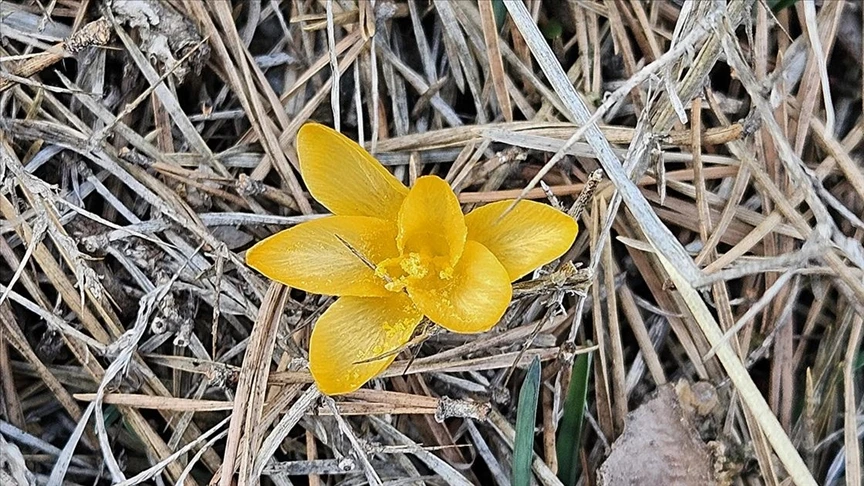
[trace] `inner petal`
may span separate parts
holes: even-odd
[[[426,255],[430,257],[445,256],[449,257],[451,250],[451,246],[447,240],[441,233],[427,232],[416,232],[407,237],[403,243],[403,253],[416,253]]]
[[[397,247],[402,255],[418,254],[425,260],[433,260],[437,257],[446,256],[450,265],[455,265],[461,255],[466,241],[467,227],[457,198],[447,182],[435,176],[423,176],[418,179],[407,195],[399,211],[398,224]]]
[[[449,280],[438,279],[433,274],[420,281],[409,281],[407,287],[408,292],[414,303],[430,320],[453,332],[466,333],[484,332],[492,327],[501,318],[510,302],[512,295],[512,291],[507,271],[489,250],[479,243],[469,240],[466,244],[462,257],[453,270]]]

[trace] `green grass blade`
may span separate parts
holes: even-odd
[[[514,445],[514,453],[512,473],[512,486],[530,486],[531,474],[531,465],[533,457],[534,432],[538,399],[540,387],[540,376],[541,368],[539,358],[535,357],[528,369],[527,375],[520,392],[517,411],[516,430]]]
[[[578,478],[579,462],[578,453],[580,445],[589,382],[592,353],[584,353],[576,356],[572,369],[571,378],[564,406],[564,413],[558,430],[557,449],[557,455],[559,467],[558,477],[565,486],[572,486],[576,484]]]

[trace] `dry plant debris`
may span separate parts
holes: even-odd
[[[156,0],[0,1],[0,482],[14,484],[418,484],[510,484],[517,397],[530,362],[543,363],[532,471],[539,485],[562,485],[556,473],[576,463],[581,484],[595,484],[637,422],[628,412],[642,410],[667,383],[711,383],[716,405],[687,432],[710,448],[712,481],[742,484],[862,484],[862,325],[864,321],[864,222],[862,6],[855,1],[503,0],[274,0],[249,2]],[[580,235],[565,256],[513,285],[514,300],[494,329],[478,335],[421,332],[380,376],[352,394],[326,398],[314,386],[307,366],[310,331],[334,299],[272,284],[244,264],[245,250],[271,234],[327,215],[300,179],[294,136],[307,121],[324,123],[360,142],[406,186],[432,174],[449,182],[466,212],[494,201],[526,197],[557,206],[579,219]],[[575,355],[594,354],[579,454],[560,463],[555,449]],[[683,413],[699,412],[701,388],[681,394]],[[593,197],[576,198],[589,185]],[[670,433],[672,426],[640,436]]]
[[[700,440],[689,415],[682,408],[670,384],[660,388],[657,396],[643,404],[628,415],[624,431],[612,445],[610,454],[601,467],[598,476],[598,484],[605,486],[640,484],[691,485],[716,485],[712,460],[708,447]]]

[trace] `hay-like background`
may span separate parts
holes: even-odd
[[[528,363],[537,356],[543,368],[533,470],[539,485],[558,485],[557,432],[575,356],[594,355],[579,464],[581,484],[595,484],[597,471],[634,410],[664,383],[709,381],[720,402],[696,425],[705,440],[713,440],[718,477],[740,484],[784,484],[791,472],[798,484],[861,484],[861,333],[864,310],[864,178],[859,149],[862,139],[862,7],[854,1],[507,0],[363,1],[30,0],[0,2],[0,448],[0,483],[105,484],[207,484],[209,480],[253,485],[263,470],[263,484],[510,484],[516,403]],[[389,372],[362,391],[335,400],[319,397],[305,368],[306,342],[315,318],[333,300],[273,286],[243,263],[243,250],[269,234],[325,213],[301,185],[292,139],[307,119],[328,124],[359,140],[408,185],[422,174],[439,174],[452,184],[466,208],[520,195],[545,201],[550,191],[568,208],[596,168],[606,172],[580,219],[580,236],[564,260],[582,264],[594,276],[593,285],[550,286],[543,274],[527,284],[501,324],[483,336],[437,334],[403,353]]]

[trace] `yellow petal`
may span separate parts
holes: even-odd
[[[374,265],[398,254],[395,243],[396,231],[394,223],[376,218],[357,216],[331,216],[303,223],[278,233],[260,242],[247,251],[246,263],[274,281],[309,292],[331,295],[382,296],[390,293],[384,288],[385,280],[375,275]]]
[[[310,370],[320,390],[329,395],[342,394],[354,391],[387,368],[394,360],[400,347],[409,341],[422,315],[404,293],[390,293],[388,297],[341,297],[324,312],[315,324],[310,341]]]
[[[484,332],[496,324],[503,315],[511,300],[512,290],[508,273],[491,252],[481,244],[468,239],[461,257],[449,279],[440,279],[436,276],[409,284],[408,289],[410,296],[419,309],[432,321],[454,332],[463,333],[471,333]]]
[[[302,177],[313,197],[335,214],[349,216],[371,216],[395,221],[408,189],[358,144],[336,131],[323,125],[311,123],[303,125],[297,135],[296,144]]]
[[[467,232],[463,215],[457,198],[448,184],[442,179],[436,176],[425,176],[417,179],[404,201],[399,213],[397,246],[404,255],[415,254],[425,261],[437,260],[442,258],[452,266],[457,262],[463,250]]]
[[[511,281],[518,279],[539,267],[559,257],[567,251],[573,243],[578,232],[578,225],[570,216],[549,206],[535,202],[522,200],[504,218],[500,218],[513,201],[502,201],[486,205],[473,211],[465,217],[469,240],[480,242],[493,253],[507,270]]]

